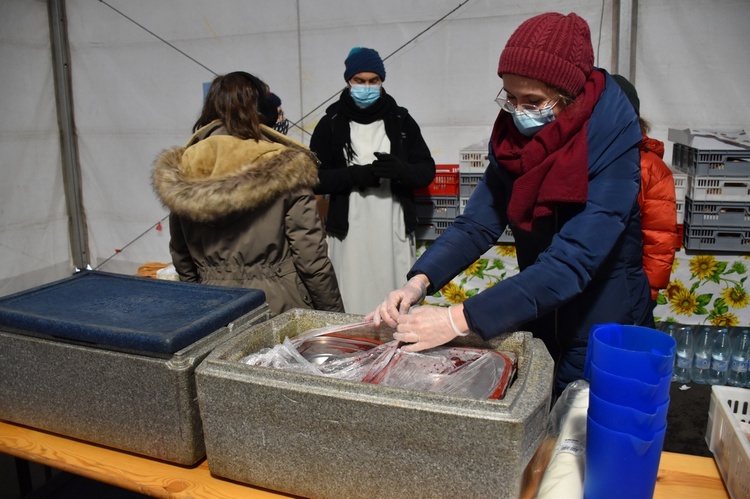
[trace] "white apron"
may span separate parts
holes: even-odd
[[[403,210],[398,200],[392,196],[389,179],[382,179],[379,188],[354,189],[349,196],[348,235],[342,240],[332,236],[327,238],[330,258],[335,270],[346,313],[365,314],[373,311],[389,292],[402,286],[406,280],[406,275],[415,261],[415,243],[413,236],[407,237],[406,233]],[[352,148],[356,155],[353,162],[362,165],[370,164],[376,160],[373,152],[390,152],[390,142],[385,132],[384,122],[380,120],[370,124],[350,123]]]

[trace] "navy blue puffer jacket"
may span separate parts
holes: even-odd
[[[569,382],[581,379],[590,328],[595,324],[614,323],[653,326],[653,318],[649,304],[650,290],[643,268],[638,197],[640,182],[638,143],[642,138],[634,110],[613,79],[607,74],[606,84],[588,124],[588,198],[585,205],[558,204],[551,216],[536,220],[532,233],[511,226],[515,239],[520,272],[464,301],[464,313],[471,330],[488,339],[508,331],[527,330],[543,340],[555,362],[555,391],[559,394]],[[412,267],[408,277],[422,272],[431,280],[430,294],[443,286],[480,256],[496,242],[508,223],[506,212],[514,179],[495,158],[490,147],[490,166],[469,200],[465,210]]]

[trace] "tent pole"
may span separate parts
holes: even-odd
[[[65,0],[48,0],[48,14],[50,25],[50,32],[58,119],[61,137],[63,179],[69,220],[69,231],[72,259],[76,268],[84,269],[89,262],[89,255],[86,220],[83,208],[81,192],[81,174],[72,102],[71,73],[70,54],[66,23]]]
[[[630,80],[634,86],[636,82],[636,62],[637,40],[638,0],[633,0],[631,8],[630,40],[629,75]]]
[[[612,5],[612,34],[611,65],[611,74],[615,74],[619,73],[619,50],[620,28],[620,0],[613,0]]]

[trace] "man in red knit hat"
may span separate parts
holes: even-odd
[[[383,321],[398,329],[393,338],[411,344],[402,348],[413,352],[435,347],[472,331],[487,340],[508,331],[527,330],[543,340],[555,362],[555,392],[559,395],[568,383],[582,378],[589,333],[593,324],[614,323],[654,326],[648,281],[643,269],[638,196],[640,182],[638,144],[642,138],[637,117],[627,97],[608,73],[595,67],[589,27],[585,20],[575,14],[544,13],[527,20],[514,30],[500,56],[498,72],[503,84],[496,100],[501,107],[492,131],[489,149],[490,166],[470,197],[464,212],[423,254],[408,273],[406,286],[391,292],[370,316],[378,324]],[[434,293],[493,246],[508,225],[514,234],[520,272],[449,308],[429,306],[415,307],[426,293]]]

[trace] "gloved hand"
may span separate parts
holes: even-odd
[[[408,163],[389,153],[375,152],[376,160],[372,165],[373,171],[376,176],[380,178],[387,178],[393,180],[401,180],[409,167]]]
[[[420,303],[425,298],[427,285],[425,277],[413,276],[402,288],[390,292],[382,303],[377,306],[375,310],[366,316],[365,320],[373,320],[378,327],[383,320],[391,327],[397,327],[396,319],[401,314],[406,314],[412,305]]]
[[[451,313],[454,306],[448,308],[436,306],[423,306],[412,310],[411,314],[398,316],[397,332],[393,334],[393,339],[413,344],[400,347],[405,352],[415,352],[432,348],[445,344],[457,337],[466,335],[469,331],[461,332],[452,319]]]
[[[380,183],[380,179],[374,172],[372,165],[350,165],[345,170],[349,178],[352,187],[356,188],[379,187]]]

